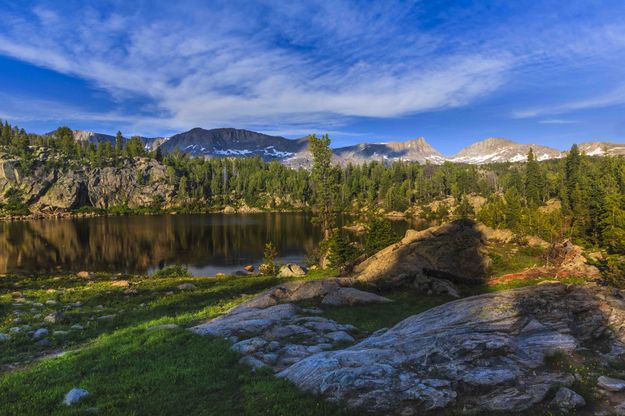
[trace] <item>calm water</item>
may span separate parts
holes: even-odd
[[[0,272],[75,271],[81,270],[138,273],[150,273],[159,268],[172,264],[185,265],[194,275],[213,275],[219,272],[234,272],[249,264],[259,265],[262,259],[264,243],[271,241],[276,245],[280,253],[280,260],[284,262],[302,262],[306,254],[311,251],[320,240],[321,234],[319,228],[312,225],[310,215],[298,213],[268,213],[238,215],[216,214],[109,217],[47,220],[36,220],[24,222],[0,222]],[[403,233],[407,227],[406,222],[395,222],[396,231]]]

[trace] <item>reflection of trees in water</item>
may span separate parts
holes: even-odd
[[[64,269],[73,270],[84,268],[92,270],[126,270],[132,272],[142,272],[161,263],[183,263],[195,266],[238,264],[238,262],[260,260],[265,242],[271,241],[278,247],[282,255],[297,255],[311,249],[319,238],[319,231],[310,224],[310,217],[303,214],[273,214],[227,215],[204,215],[111,217],[0,223],[0,273],[15,270],[52,270],[59,266]]]

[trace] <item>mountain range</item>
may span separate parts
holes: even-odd
[[[531,147],[538,161],[563,157],[566,153],[547,146],[535,144],[520,144],[504,138],[490,138],[471,144],[453,156],[447,157],[430,145],[422,136],[416,139],[398,142],[365,143],[333,149],[333,161],[339,164],[359,164],[370,161],[379,161],[385,163],[397,161],[415,161],[422,163],[440,164],[446,161],[457,163],[478,164],[525,161]],[[166,153],[176,150],[198,157],[241,157],[258,156],[267,161],[276,160],[293,167],[306,167],[311,165],[312,157],[309,151],[307,138],[293,139],[268,135],[247,130],[231,128],[220,128],[208,130],[200,128],[195,128],[169,137],[141,138],[149,151],[159,148]],[[586,142],[579,145],[579,149],[587,155],[598,156],[606,154],[615,155],[625,155],[625,144],[617,144],[605,142]],[[73,135],[77,140],[93,142],[115,142],[115,137],[110,135],[76,130]]]

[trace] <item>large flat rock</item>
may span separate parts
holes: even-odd
[[[476,412],[509,411],[523,411],[545,400],[550,389],[560,386],[571,386],[572,376],[558,373],[545,365],[545,358],[558,352],[570,353],[581,347],[589,348],[599,355],[613,351],[621,351],[624,342],[625,311],[622,291],[594,286],[569,286],[553,283],[466,298],[445,304],[409,318],[380,334],[375,334],[350,347],[311,355],[280,372],[279,376],[289,379],[304,390],[318,394],[331,401],[340,401],[359,411],[406,415],[450,407]]]

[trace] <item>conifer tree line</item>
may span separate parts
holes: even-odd
[[[194,158],[177,151],[163,155],[159,151],[148,152],[138,136],[125,141],[119,131],[114,142],[90,143],[75,140],[69,128],[61,127],[51,135],[30,134],[5,122],[0,135],[0,151],[18,159],[23,173],[27,174],[40,148],[62,157],[64,165],[97,168],[107,166],[122,166],[129,158],[146,157],[155,159],[167,166],[167,178],[175,186],[177,198],[186,204],[217,205],[245,203],[250,206],[268,207],[278,195],[284,204],[302,208],[314,208],[323,214],[316,216],[330,227],[333,212],[350,212],[366,207],[381,207],[389,211],[401,211],[420,205],[422,218],[442,221],[455,218],[474,218],[496,228],[509,228],[520,234],[534,234],[551,241],[568,238],[579,244],[604,248],[612,253],[625,253],[625,157],[591,157],[581,154],[575,144],[563,159],[537,161],[531,150],[525,163],[503,163],[477,166],[447,163],[438,165],[398,162],[387,165],[373,161],[360,165],[337,166],[329,163],[329,137],[310,139],[315,161],[312,170],[293,169],[276,162],[265,162],[258,158]],[[435,211],[427,204],[453,196],[457,202],[455,209],[440,205]],[[487,198],[487,202],[477,211],[468,201],[473,194]]]

